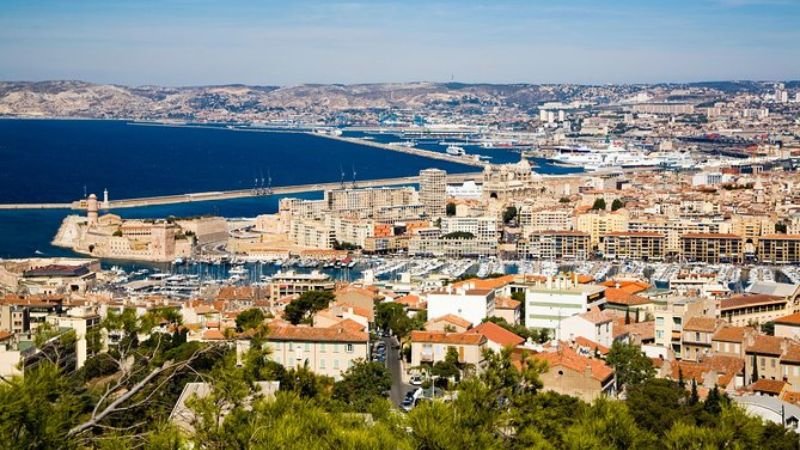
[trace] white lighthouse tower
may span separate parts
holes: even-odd
[[[110,205],[109,200],[109,195],[108,190],[109,189],[105,188],[103,194],[102,210],[103,209],[109,209]]]

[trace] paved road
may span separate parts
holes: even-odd
[[[401,370],[402,371],[399,353],[399,349],[392,348],[399,343],[395,337],[384,337],[382,340],[384,341],[387,347],[387,352],[386,363],[392,378],[392,386],[390,394],[390,399],[394,405],[399,405],[402,401],[407,391],[413,387],[409,384],[403,383]]]

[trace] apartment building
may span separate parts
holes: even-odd
[[[743,241],[741,236],[730,234],[723,234],[689,233],[680,237],[681,247],[681,257],[690,262],[703,262],[711,264],[730,263],[741,263],[743,259]]]
[[[336,380],[341,379],[343,372],[354,365],[357,360],[368,360],[369,335],[360,324],[349,320],[345,320],[329,328],[322,328],[303,326],[295,326],[286,324],[271,326],[267,339],[271,352],[268,357],[287,368],[303,367],[306,363],[312,371],[318,374],[332,377]]]
[[[416,331],[411,332],[410,338],[411,344],[411,366],[416,367],[426,364],[432,365],[440,361],[444,361],[450,348],[456,352],[460,363],[470,365],[479,369],[483,361],[483,352],[487,347],[487,338],[478,333],[455,333],[436,331]]]
[[[713,317],[695,316],[689,318],[683,326],[681,333],[681,345],[682,343],[681,358],[684,360],[697,361],[702,359],[706,356],[711,355],[713,350],[713,338],[716,331],[722,325]]]
[[[525,259],[587,259],[591,253],[590,238],[589,234],[578,231],[548,231],[531,234],[529,238],[517,243],[517,252],[520,258]]]
[[[553,278],[549,276],[545,282],[536,282],[526,286],[525,309],[524,323],[527,328],[546,329],[550,331],[552,336],[556,335],[563,319],[589,311],[590,306],[599,306],[603,304],[605,287],[596,285],[582,285],[569,278],[561,277]]]
[[[728,224],[719,220],[714,220],[706,218],[672,217],[652,216],[631,218],[628,223],[628,231],[637,232],[646,232],[664,235],[666,238],[665,251],[670,254],[679,254],[681,247],[679,238],[685,234],[710,233],[723,233],[729,230]]]
[[[716,317],[716,306],[714,300],[700,299],[676,298],[674,299],[667,299],[666,303],[656,306],[654,310],[655,323],[654,328],[656,345],[672,350],[676,358],[681,358],[683,348],[682,341],[684,325],[693,317]]]
[[[600,249],[605,259],[626,259],[628,258],[647,261],[660,261],[664,259],[666,248],[666,237],[661,234],[645,232],[614,232],[601,236]]]
[[[442,234],[447,234],[456,232],[469,233],[481,240],[496,240],[498,237],[498,232],[499,224],[498,219],[494,216],[485,216],[483,217],[443,217],[441,220],[441,226]]]
[[[438,169],[426,169],[419,172],[420,183],[419,200],[423,205],[427,216],[433,218],[445,216],[446,200],[447,175],[446,171]]]
[[[613,326],[613,322],[616,317],[611,311],[602,311],[594,305],[588,312],[583,313],[565,318],[561,322],[554,339],[564,341],[572,341],[577,338],[582,337],[606,347],[610,347],[613,342],[614,331]]]
[[[757,295],[740,295],[720,300],[720,317],[724,320],[732,325],[739,326],[747,326],[753,324],[761,324],[775,320],[790,313],[791,306],[785,297],[759,294]]]
[[[800,235],[767,234],[761,237],[758,241],[758,249],[757,254],[759,262],[767,264],[795,264],[800,263]]]
[[[494,315],[495,309],[495,294],[493,289],[478,289],[469,281],[457,287],[449,286],[443,290],[431,292],[427,294],[428,310],[428,316],[434,318],[452,314],[464,318],[473,325],[477,325],[485,319]]]
[[[308,273],[296,273],[292,271],[274,273],[269,284],[269,296],[274,299],[280,298],[293,295],[299,295],[307,291],[328,290],[332,291],[335,287],[335,282],[326,274],[315,271]]]
[[[498,250],[498,243],[497,239],[484,239],[465,237],[456,237],[444,235],[440,235],[437,228],[433,237],[429,232],[421,232],[409,239],[408,252],[409,256],[423,256],[446,257],[451,258],[482,257],[492,256],[496,255]]]
[[[597,212],[592,212],[581,214],[576,217],[576,230],[581,232],[586,233],[590,236],[590,244],[595,248],[599,245],[601,236],[611,233],[627,231],[629,218],[627,211],[623,210],[619,210],[615,212],[607,212],[603,211]]]
[[[518,220],[519,224],[527,234],[552,230],[569,230],[573,228],[573,215],[571,210],[565,209],[535,209],[528,205],[523,205],[518,208]]]

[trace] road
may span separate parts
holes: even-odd
[[[392,379],[392,387],[390,393],[390,399],[394,405],[399,406],[406,394],[413,386],[407,384],[402,381],[402,369],[399,352],[399,348],[394,348],[394,346],[399,344],[395,336],[381,338],[386,345],[387,350],[386,363]]]

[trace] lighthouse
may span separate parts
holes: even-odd
[[[109,200],[108,188],[104,188],[103,196],[102,209],[109,209],[110,205]]]

